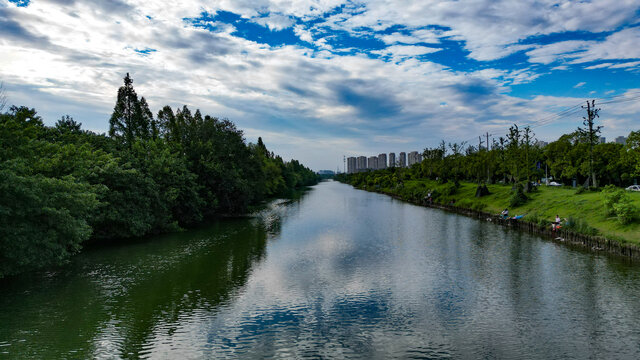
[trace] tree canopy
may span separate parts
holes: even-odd
[[[220,215],[242,214],[265,199],[286,195],[294,189],[318,183],[318,176],[296,160],[286,161],[268,151],[260,137],[257,144],[247,143],[242,132],[229,120],[202,114],[199,109],[194,112],[186,106],[175,110],[165,105],[154,117],[144,97],[139,98],[127,73],[123,86],[118,89],[116,103],[109,121],[108,136],[84,130],[82,124],[65,115],[52,126],[45,126],[35,109],[13,106],[0,115],[0,216],[0,277],[39,267],[60,264],[79,251],[83,242],[144,236],[192,226]]]

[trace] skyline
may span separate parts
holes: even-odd
[[[4,84],[10,104],[34,107],[49,126],[66,113],[91,131],[106,132],[118,89],[126,72],[131,73],[137,93],[147,99],[154,114],[164,105],[198,107],[204,113],[234,121],[251,143],[261,136],[269,148],[287,159],[294,158],[317,171],[343,165],[343,155],[399,151],[436,146],[440,141],[455,142],[471,139],[487,132],[501,137],[511,124],[532,124],[539,140],[550,141],[580,126],[583,114],[577,106],[589,99],[604,97],[599,122],[605,126],[601,135],[611,139],[638,128],[640,81],[640,3],[631,0],[582,2],[566,1],[511,2],[507,1],[462,1],[406,1],[403,7],[388,1],[234,1],[165,3],[157,0],[138,3],[119,1],[50,1],[0,0],[0,79]]]

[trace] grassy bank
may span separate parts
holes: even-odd
[[[362,189],[394,195],[406,200],[417,201],[422,201],[429,192],[433,192],[438,203],[447,204],[454,201],[456,206],[498,214],[504,209],[508,208],[511,216],[518,215],[525,215],[523,219],[540,224],[550,224],[557,214],[562,218],[570,219],[575,231],[592,235],[598,235],[624,243],[640,245],[640,223],[636,221],[626,225],[620,224],[616,217],[606,216],[603,204],[604,193],[587,191],[581,193],[574,188],[541,186],[535,191],[527,194],[528,200],[525,204],[513,208],[509,206],[512,193],[511,185],[487,185],[491,194],[481,197],[475,197],[477,187],[476,183],[461,183],[457,189],[450,183],[440,184],[435,181],[424,179],[408,180],[390,187],[385,187],[379,184],[369,184],[357,186]],[[635,206],[640,207],[640,193],[628,192]]]

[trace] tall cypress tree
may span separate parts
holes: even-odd
[[[147,138],[149,135],[149,128],[150,126],[148,116],[152,116],[146,105],[147,114],[144,114],[141,104],[133,87],[133,81],[128,72],[124,80],[124,86],[119,88],[115,107],[109,122],[110,124],[109,135],[118,139],[129,148],[131,147],[136,138]],[[144,101],[145,106],[147,101]]]

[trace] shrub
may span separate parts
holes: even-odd
[[[510,207],[517,207],[523,205],[528,199],[526,195],[524,194],[524,190],[522,184],[517,184],[513,193],[510,198]]]
[[[618,220],[621,224],[629,224],[634,220],[638,212],[637,207],[632,202],[627,193],[622,189],[618,188],[613,185],[607,185],[602,192],[604,197],[603,202],[606,214],[609,216],[616,216]]]
[[[588,224],[585,220],[574,218],[570,216],[567,220],[565,224],[565,228],[570,229],[578,233],[589,235],[598,235],[598,230],[588,225]]]
[[[532,213],[534,214],[528,215],[526,216],[526,220],[532,223],[534,223],[540,226],[545,227],[549,225],[550,221],[543,216],[537,213]]]
[[[621,198],[619,202],[613,205],[618,221],[622,224],[628,224],[633,221],[637,214],[637,209],[626,194]]]
[[[457,191],[457,186],[453,183],[449,182],[442,186],[441,191],[443,195],[448,196],[454,195]]]
[[[602,191],[604,199],[603,200],[603,204],[605,209],[606,215],[611,216],[617,215],[615,210],[614,205],[618,203],[625,195],[624,190],[620,189],[613,185],[606,185]]]

